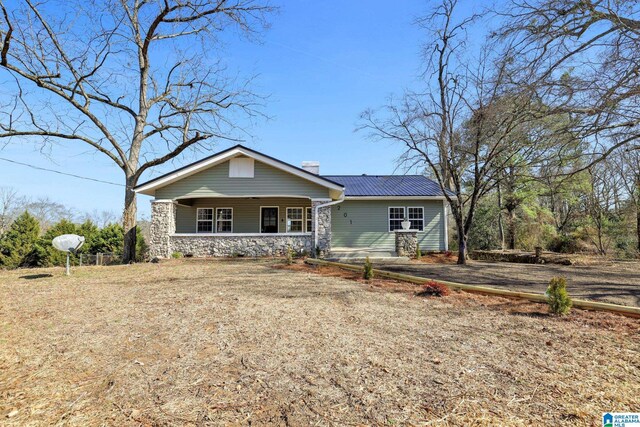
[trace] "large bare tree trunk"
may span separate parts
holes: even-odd
[[[637,198],[636,201],[636,209],[637,230],[637,235],[638,243],[637,241],[638,256],[640,259],[640,179],[638,179],[636,185]]]
[[[136,246],[137,238],[136,234],[137,218],[137,205],[136,194],[133,190],[137,180],[135,177],[127,177],[126,181],[127,185],[125,191],[125,199],[123,215],[124,242],[123,253],[123,263],[130,263],[136,261]]]
[[[465,234],[459,233],[458,236],[458,253],[457,264],[461,265],[465,265],[467,260],[467,237],[463,235]]]
[[[468,234],[465,229],[464,222],[464,218],[463,218],[459,207],[451,210],[456,224],[458,245],[458,253],[457,264],[463,265],[466,264],[467,258],[467,246]]]
[[[501,250],[505,250],[506,243],[505,242],[504,224],[503,223],[502,210],[503,206],[502,199],[502,194],[500,184],[497,185],[498,206],[499,210],[498,211],[498,225],[499,237],[501,245]]]
[[[601,215],[599,219],[597,222],[597,242],[598,250],[599,254],[603,256],[607,254],[607,251],[604,243],[603,234],[603,224],[602,217]]]
[[[516,246],[516,220],[515,209],[507,207],[508,219],[508,249],[515,250]]]
[[[637,233],[638,244],[637,242],[638,257],[640,257],[640,206],[637,206],[636,210],[637,228]]]

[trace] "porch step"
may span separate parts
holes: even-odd
[[[344,248],[334,248],[326,259],[330,261],[353,263],[363,263],[368,256],[371,262],[399,263],[404,263],[410,260],[405,256],[399,257],[395,251],[381,250],[358,249]]]

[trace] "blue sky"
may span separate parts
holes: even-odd
[[[422,1],[403,1],[391,3],[384,1],[316,1],[305,0],[280,3],[280,12],[270,18],[271,27],[256,44],[237,36],[227,43],[225,57],[231,71],[259,75],[253,87],[257,93],[269,95],[263,111],[272,119],[257,122],[250,130],[252,136],[245,145],[296,165],[305,160],[320,160],[322,174],[389,174],[395,171],[397,158],[402,151],[400,146],[368,141],[364,133],[355,131],[359,115],[365,108],[381,106],[391,94],[400,94],[404,88],[415,86],[420,69],[420,50],[427,37],[412,21],[426,12],[433,3]],[[98,210],[122,211],[124,188],[56,175],[0,161],[0,185],[13,187],[24,195],[35,197],[45,196],[69,206],[80,212]],[[12,144],[0,150],[0,157],[109,181],[123,182],[123,173],[106,158],[80,145],[55,146],[44,155],[32,146]],[[155,168],[145,178],[157,176],[205,155],[201,153],[197,156],[189,155],[175,162]],[[149,196],[138,196],[139,217],[148,217],[150,211]],[[212,152],[227,148],[230,144],[216,144]]]

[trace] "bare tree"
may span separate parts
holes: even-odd
[[[520,191],[519,191],[524,184],[519,182],[516,169],[510,165],[506,165],[501,177],[499,178],[505,190],[505,194],[502,205],[500,207],[506,211],[507,217],[507,247],[512,250],[516,249],[516,209],[523,203],[524,198]]]
[[[41,232],[45,232],[54,224],[64,219],[71,221],[73,221],[74,215],[74,210],[58,202],[56,202],[47,197],[38,197],[37,199],[25,198],[25,205],[21,211],[27,211],[35,217],[39,221]]]
[[[611,242],[607,235],[607,229],[610,218],[613,201],[614,188],[615,184],[607,163],[603,161],[592,166],[588,169],[589,183],[589,190],[586,195],[584,203],[586,212],[591,224],[588,237],[596,248],[598,254],[606,256]]]
[[[220,57],[221,37],[233,27],[250,36],[266,26],[265,17],[273,8],[254,0],[132,0],[35,2],[28,0],[7,4],[0,0],[0,66],[11,79],[2,89],[11,95],[0,108],[0,138],[38,137],[43,144],[57,143],[82,144],[106,156],[123,171],[126,184],[123,217],[125,236],[123,260],[129,262],[135,259],[137,205],[133,189],[144,171],[180,156],[185,150],[210,146],[220,139],[234,139],[242,129],[236,125],[241,117],[255,116],[260,99],[248,89],[251,79],[235,79],[228,76]]]
[[[55,223],[63,219],[73,220],[74,214],[73,210],[60,203],[53,201],[47,197],[40,197],[35,199],[21,195],[14,189],[10,187],[0,187],[0,236],[18,216],[27,210],[31,214],[38,220],[41,230],[45,231]]]
[[[571,132],[590,144],[590,149],[580,154],[584,170],[614,152],[618,147],[627,146],[633,149],[640,149],[640,111],[637,107],[640,102],[640,3],[635,0],[610,1],[606,0],[512,0],[511,5],[503,15],[505,21],[498,35],[507,42],[513,53],[511,69],[515,87],[527,87],[547,106],[546,115],[564,115],[570,118],[559,132]]]
[[[541,172],[538,180],[541,185],[540,197],[541,205],[549,209],[553,217],[556,232],[562,235],[566,235],[569,227],[575,219],[579,216],[580,211],[580,196],[583,191],[582,175],[570,173],[577,167],[572,163],[566,165],[561,162],[545,162],[540,168]]]
[[[110,224],[120,222],[120,218],[115,212],[107,210],[97,211],[99,210],[95,209],[91,212],[86,212],[78,218],[81,222],[90,221],[97,225],[99,228],[103,228]]]
[[[640,256],[640,151],[636,150],[620,150],[612,161],[620,168],[621,181],[629,201],[635,209],[636,219],[636,226],[637,248],[638,255]]]
[[[13,221],[24,209],[25,201],[23,197],[21,197],[15,189],[11,187],[0,187],[0,236],[5,232]]]
[[[604,229],[610,215],[609,208],[618,212],[621,200],[621,185],[612,181],[611,169],[604,174],[596,164],[619,152],[637,153],[640,148],[640,46],[640,3],[635,0],[610,1],[606,0],[511,0],[509,7],[497,13],[505,19],[496,37],[507,44],[512,60],[509,68],[513,86],[518,89],[527,88],[546,108],[537,112],[540,117],[560,117],[564,125],[555,128],[556,135],[571,135],[582,142],[579,150],[565,150],[562,161],[553,160],[538,171],[548,190],[546,197],[556,220],[556,229],[564,235],[568,225],[580,214],[581,203],[573,190],[579,189],[589,194],[584,206],[599,236],[593,242],[601,253],[606,252]],[[605,206],[610,195],[613,206]],[[585,179],[575,175],[585,172]],[[627,176],[633,181],[633,173]]]
[[[477,17],[473,16],[460,20],[455,20],[457,0],[446,0],[430,15],[419,22],[424,28],[432,29],[433,46],[428,46],[424,91],[407,93],[399,104],[391,103],[381,111],[368,110],[363,113],[361,129],[368,130],[372,138],[396,141],[404,145],[407,151],[401,160],[410,166],[426,164],[431,174],[439,184],[451,208],[451,213],[456,224],[458,243],[458,263],[465,264],[467,256],[467,241],[478,202],[494,188],[505,165],[517,161],[527,161],[535,150],[534,140],[513,138],[515,134],[530,117],[531,99],[526,92],[505,94],[503,84],[506,80],[507,60],[493,56],[494,50],[487,46],[474,61],[465,49],[465,30]]]

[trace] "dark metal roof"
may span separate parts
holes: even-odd
[[[331,184],[345,187],[345,196],[351,196],[355,197],[362,196],[408,196],[433,197],[444,196],[437,183],[421,175],[315,175],[305,170],[249,148],[241,145],[238,145],[214,154],[201,160],[185,166],[136,186],[136,189],[159,180],[182,170],[206,161],[236,148],[241,148],[251,153],[255,153],[296,169],[304,174],[320,178]],[[449,190],[448,194],[453,195]]]
[[[437,183],[421,175],[328,175],[322,177],[338,183],[345,187],[345,196],[350,196],[354,197],[363,196],[432,196],[432,197],[444,195]]]

